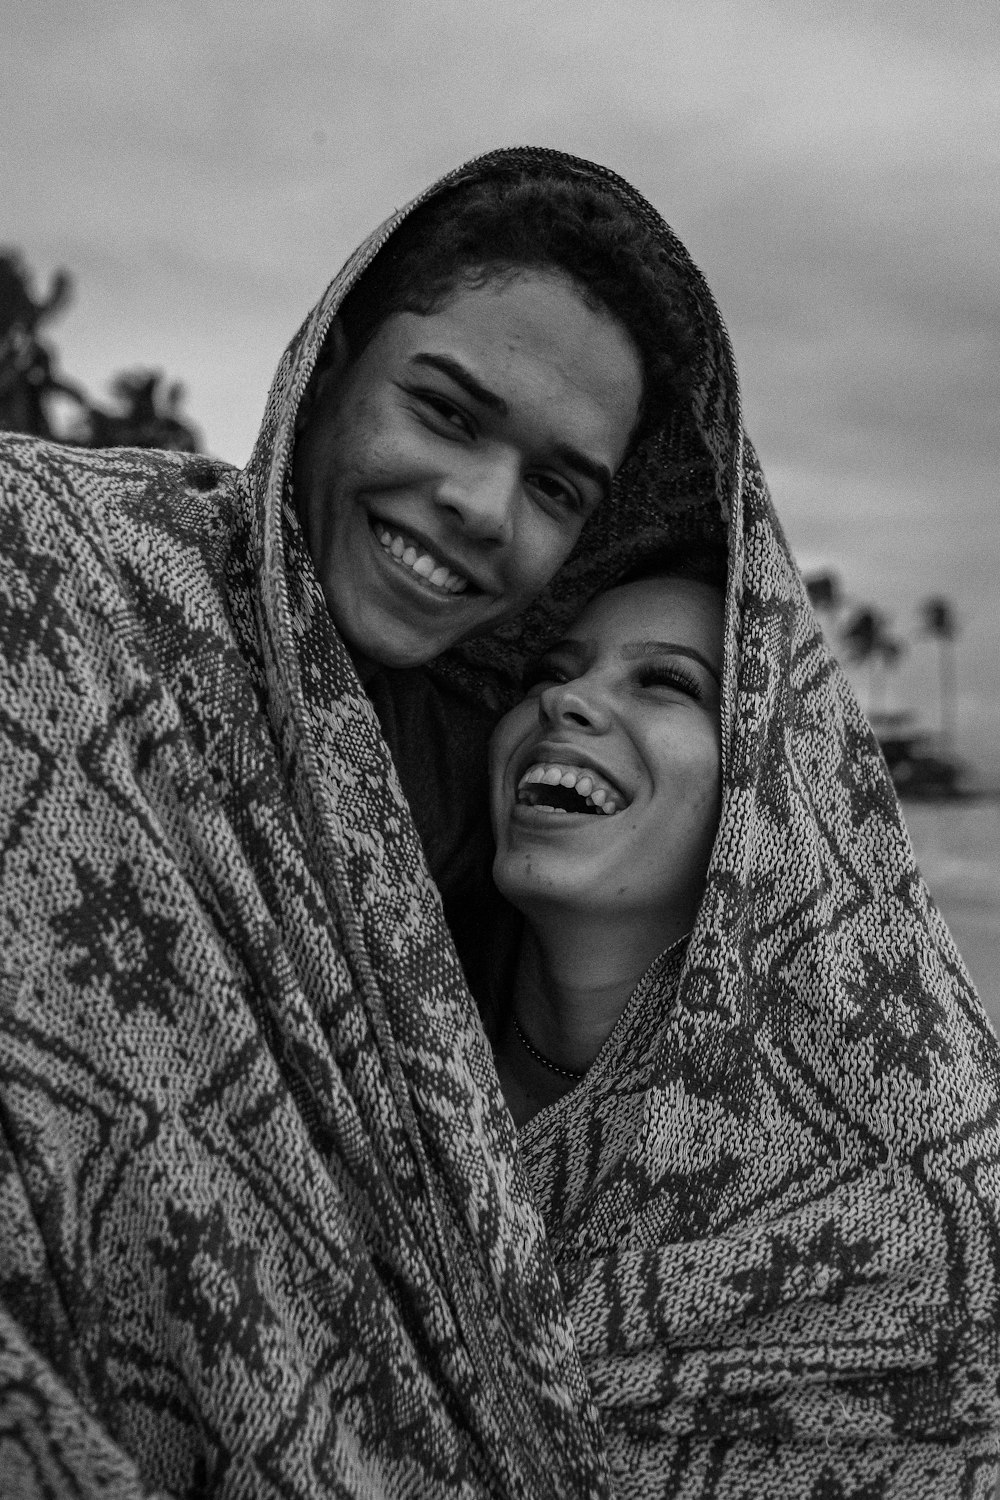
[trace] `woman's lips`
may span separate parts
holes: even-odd
[[[602,773],[591,767],[546,759],[533,761],[520,775],[515,790],[516,805],[543,808],[547,810],[587,815],[602,814],[612,816],[627,805],[629,799]]]

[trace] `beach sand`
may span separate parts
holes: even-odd
[[[1000,798],[981,799],[965,802],[905,803],[903,809],[922,873],[968,967],[995,1030],[1000,1034]]]

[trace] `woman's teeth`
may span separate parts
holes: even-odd
[[[558,787],[572,792],[583,801],[585,809],[609,815],[617,813],[625,804],[620,794],[593,771],[578,767],[539,763],[528,768],[521,777],[517,787],[517,801],[522,804],[539,807],[551,812],[570,812],[568,806],[546,802],[543,787]]]
[[[468,580],[450,570],[427,553],[419,550],[414,544],[380,524],[375,524],[373,528],[376,536],[384,550],[403,566],[410,569],[430,585],[450,594],[460,594],[468,588]]]

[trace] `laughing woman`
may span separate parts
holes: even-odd
[[[813,629],[792,569],[787,608],[766,608],[752,562],[733,575],[688,558],[602,593],[528,671],[526,697],[498,726],[491,751],[497,887],[526,920],[493,1029],[498,1072],[545,1222],[622,1496],[946,1497],[990,1495],[996,1477],[997,1045],[916,869],[883,766]]]
[[[493,739],[494,805],[498,850],[494,873],[498,889],[530,918],[513,972],[513,1004],[503,1009],[495,1054],[505,1095],[519,1127],[581,1080],[615,1026],[643,973],[661,953],[679,953],[697,913],[719,817],[720,737],[724,564],[674,562],[667,574],[650,570],[599,597],[529,672],[527,697],[505,719]]]

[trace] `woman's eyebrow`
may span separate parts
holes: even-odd
[[[651,640],[639,642],[627,643],[621,647],[619,654],[623,660],[632,661],[655,655],[680,655],[693,660],[702,666],[721,688],[721,681],[719,673],[702,653],[695,648],[678,643]]]

